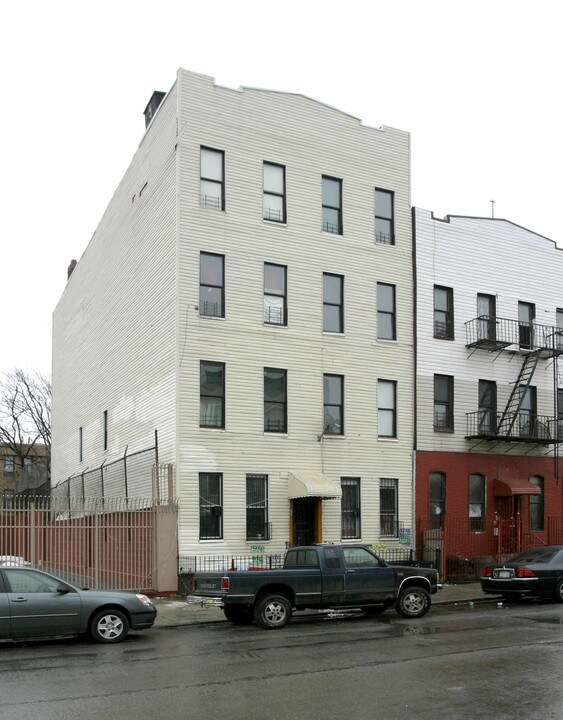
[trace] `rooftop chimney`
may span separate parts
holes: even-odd
[[[77,265],[77,261],[76,259],[72,259],[69,266],[67,270],[67,280],[69,279]]]
[[[145,128],[147,128],[152,120],[166,93],[161,91],[154,91],[149,102],[144,111],[145,121]]]

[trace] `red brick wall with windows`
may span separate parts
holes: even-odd
[[[485,478],[486,506],[485,510],[486,530],[490,532],[493,524],[497,507],[493,491],[493,480],[513,479],[529,481],[531,476],[541,476],[544,480],[544,531],[537,531],[538,538],[547,541],[547,517],[556,518],[560,523],[563,515],[563,481],[554,478],[554,463],[553,458],[518,455],[510,456],[504,455],[418,451],[416,455],[416,516],[423,521],[429,521],[429,474],[433,472],[441,472],[446,474],[446,516],[449,524],[458,519],[461,525],[466,524],[469,513],[469,474],[482,474]],[[523,527],[529,531],[529,496],[521,496],[521,514]]]

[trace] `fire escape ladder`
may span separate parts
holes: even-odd
[[[498,426],[498,434],[502,436],[509,436],[516,421],[523,401],[530,384],[539,360],[540,354],[540,350],[535,350],[525,355],[524,360],[517,379],[513,386],[508,402],[501,416]]]

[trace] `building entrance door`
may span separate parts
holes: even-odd
[[[315,497],[308,497],[304,498],[296,498],[292,500],[292,545],[309,545],[319,541],[317,533],[318,527],[318,505],[319,499]]]
[[[521,496],[516,495],[505,497],[498,497],[495,499],[496,511],[498,518],[498,530],[500,537],[500,549],[501,553],[515,553],[520,551],[521,547],[521,528],[520,524],[521,512]]]

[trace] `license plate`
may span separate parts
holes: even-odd
[[[512,571],[510,570],[498,570],[497,573],[497,577],[500,579],[511,579],[512,577]]]

